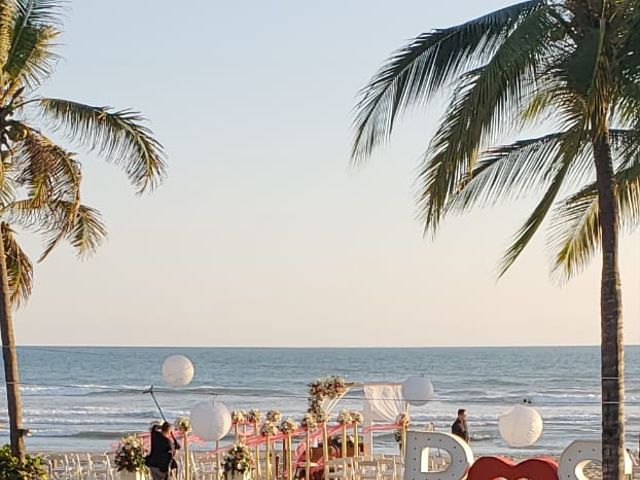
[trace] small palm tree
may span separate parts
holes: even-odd
[[[166,167],[162,147],[155,139],[139,114],[130,110],[115,111],[108,107],[97,107],[60,99],[42,98],[37,95],[38,87],[51,76],[58,57],[54,50],[60,31],[60,2],[55,0],[8,0],[0,2],[0,235],[0,331],[2,339],[12,454],[22,461],[25,455],[18,370],[12,322],[12,309],[29,296],[32,284],[32,264],[15,239],[12,227],[16,226],[44,235],[45,245],[41,261],[62,241],[68,241],[82,257],[97,249],[107,233],[98,212],[82,203],[80,194],[81,166],[74,153],[56,144],[43,131],[49,130],[67,138],[72,143],[98,153],[108,161],[122,167],[139,194],[156,186],[164,176]]]
[[[452,99],[424,157],[419,176],[419,207],[426,231],[435,232],[446,215],[538,193],[540,201],[515,236],[499,267],[500,276],[513,264],[545,219],[550,216],[549,245],[555,256],[554,273],[565,280],[578,272],[601,248],[602,254],[601,307],[602,418],[603,470],[605,479],[623,478],[624,418],[623,346],[620,278],[618,267],[618,238],[621,220],[627,227],[636,227],[640,217],[640,0],[529,0],[507,7],[457,26],[423,33],[393,55],[363,89],[357,105],[352,160],[357,163],[369,157],[374,149],[388,140],[398,115],[410,105],[423,105],[447,85],[453,85]],[[518,133],[530,125],[546,124],[556,130],[546,135],[499,146],[492,146],[500,136]]]

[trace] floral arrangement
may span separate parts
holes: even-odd
[[[266,420],[277,424],[281,421],[281,415],[280,411],[276,410],[269,410],[266,414]]]
[[[183,432],[187,432],[191,431],[191,423],[190,418],[185,416],[182,416],[177,418],[174,422],[174,427],[179,431]]]
[[[145,458],[143,441],[135,435],[130,435],[122,438],[122,439],[115,454],[115,464],[118,472],[125,470],[129,472],[133,472],[140,471],[145,469]]]
[[[308,385],[309,389],[309,396],[312,397],[328,398],[333,399],[345,394],[347,390],[345,378],[337,376],[330,376],[332,377],[321,378],[316,380]]]
[[[337,418],[337,420],[340,425],[349,425],[353,423],[353,419],[352,414],[350,411],[346,410],[342,410],[339,414]]]
[[[34,456],[26,455],[24,462],[20,462],[18,458],[13,456],[9,445],[4,445],[0,450],[0,479],[18,479],[41,480],[47,480],[49,477],[47,469],[39,456]]]
[[[337,398],[345,394],[347,390],[346,382],[343,378],[336,376],[321,378],[316,380],[308,385],[309,389],[308,406],[308,412],[313,413],[319,422],[325,422],[330,419],[322,407],[322,400],[326,398],[331,399]]]
[[[351,413],[352,423],[357,424],[362,424],[364,420],[363,414],[361,412],[357,411],[352,411]]]
[[[304,416],[301,423],[303,427],[307,430],[314,430],[317,426],[318,422],[316,417],[314,413],[309,412],[304,415]]]
[[[290,417],[280,423],[279,429],[282,433],[286,434],[290,434],[294,432],[298,429],[298,423]]]
[[[264,437],[275,436],[278,434],[278,429],[277,424],[268,420],[266,421],[265,421],[260,430],[260,435]]]
[[[236,425],[245,423],[247,415],[247,412],[246,412],[242,410],[234,410],[231,415],[232,420],[232,424]]]
[[[410,418],[408,414],[404,413],[403,413],[398,416],[396,420],[396,424],[402,427],[408,427],[410,423]]]
[[[243,444],[234,444],[225,454],[223,460],[223,467],[225,474],[238,472],[241,473],[250,472],[254,470],[255,466],[255,461],[251,449],[247,446]]]
[[[261,413],[259,409],[250,409],[247,413],[246,417],[246,421],[254,425],[260,423],[261,419]]]

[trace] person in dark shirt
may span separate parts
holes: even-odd
[[[451,428],[452,434],[456,435],[462,439],[469,444],[469,436],[466,419],[467,419],[466,410],[464,409],[459,409],[457,417]]]
[[[169,422],[165,422],[160,426],[154,426],[151,430],[151,447],[149,455],[147,455],[145,463],[149,468],[152,480],[168,480],[172,468],[176,468],[175,455],[176,451],[180,446],[173,436]]]

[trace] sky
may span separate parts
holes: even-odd
[[[102,211],[109,230],[109,240],[91,259],[79,262],[65,245],[36,267],[35,289],[30,302],[14,314],[18,344],[59,345],[241,346],[416,346],[591,345],[599,343],[599,261],[564,286],[552,282],[544,234],[538,237],[506,276],[497,282],[495,272],[502,252],[530,211],[534,198],[449,219],[434,240],[423,237],[415,202],[415,175],[419,160],[441,116],[446,94],[425,108],[404,117],[388,146],[378,151],[364,168],[349,167],[350,123],[356,93],[394,49],[421,32],[458,23],[509,3],[497,0],[397,1],[364,0],[305,2],[292,0],[267,2],[81,0],[70,2],[61,49],[63,60],[41,94],[142,111],[169,155],[169,178],[156,192],[138,198],[121,171],[90,154],[78,156],[84,166],[84,201]],[[640,344],[640,235],[636,232],[620,242],[626,342]],[[38,256],[39,239],[22,235],[31,254]]]

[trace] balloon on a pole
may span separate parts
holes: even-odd
[[[499,417],[498,424],[500,434],[503,440],[511,447],[526,447],[534,444],[541,436],[543,429],[543,421],[541,416],[537,409],[526,404],[518,404]]]
[[[186,357],[182,355],[173,355],[166,358],[162,366],[162,374],[164,382],[168,385],[175,387],[187,386],[192,380],[194,375],[194,367],[191,361]]]
[[[412,406],[421,406],[426,404],[433,396],[434,391],[432,383],[428,379],[423,376],[411,376],[406,379],[401,388],[403,399]]]
[[[210,399],[195,405],[191,412],[190,416],[192,432],[203,440],[208,441],[215,441],[220,440],[230,431],[232,424],[231,413],[224,403],[215,401],[214,399]]]

